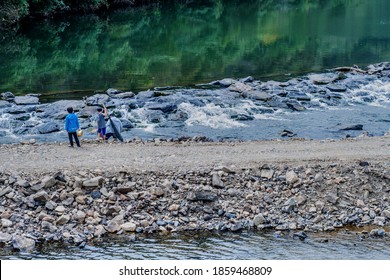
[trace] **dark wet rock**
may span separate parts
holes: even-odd
[[[91,192],[91,197],[94,199],[98,199],[102,197],[102,193],[100,191],[96,190]]]
[[[196,193],[195,191],[193,198],[192,196],[188,199],[194,200],[192,201],[197,201],[212,202],[217,200],[218,198],[218,197],[215,193],[208,191],[197,191]]]
[[[289,108],[285,101],[285,99],[281,97],[277,96],[273,96],[272,99],[267,101],[267,102],[269,105],[269,106],[277,108],[285,108],[285,109]]]
[[[284,129],[281,133],[281,136],[284,137],[291,137],[296,136],[296,133],[292,132],[293,131]]]
[[[234,219],[238,216],[236,214],[229,212],[228,212],[224,214],[225,217],[229,219]]]
[[[297,101],[293,100],[290,100],[286,102],[287,107],[295,111],[303,111],[307,109]]]
[[[59,124],[51,121],[40,125],[36,127],[37,131],[41,134],[46,134],[54,132],[59,131],[61,130]]]
[[[332,84],[330,84],[326,86],[326,88],[333,92],[343,92],[347,91],[347,87],[344,85]]]
[[[165,113],[169,113],[173,112],[177,109],[177,105],[169,103],[156,103],[154,104],[148,105],[146,108],[150,110],[159,110]]]
[[[311,99],[307,94],[299,92],[289,92],[287,95],[287,97],[291,99],[295,99],[299,101],[310,101]]]
[[[244,114],[235,114],[237,115],[232,115],[231,118],[239,121],[247,121],[254,120],[254,117],[250,115]]]
[[[363,125],[359,124],[354,124],[356,125],[351,125],[340,128],[340,130],[363,130]]]
[[[297,232],[293,234],[293,238],[297,238],[303,241],[304,240],[309,236],[304,232],[302,231],[299,232]]]
[[[1,92],[1,97],[3,100],[7,100],[9,101],[14,99],[15,97],[15,95],[11,92],[3,92],[2,94]]]
[[[20,105],[30,105],[39,104],[39,98],[35,96],[16,96],[13,101],[15,104]]]
[[[23,114],[18,116],[14,119],[21,121],[25,121],[29,120],[31,116],[29,115],[31,114]]]

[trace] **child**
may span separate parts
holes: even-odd
[[[98,114],[96,118],[97,122],[97,126],[98,130],[97,131],[98,135],[98,139],[101,139],[101,137],[104,141],[106,138],[106,123],[105,118],[107,115],[107,110],[105,106],[103,104],[104,108],[104,113],[102,112],[103,110],[101,107],[97,108],[97,110]]]
[[[68,133],[69,140],[70,144],[69,147],[73,147],[73,137],[78,147],[80,147],[80,143],[77,135],[77,131],[80,127],[78,117],[75,115],[72,107],[68,107],[67,110],[68,114],[69,113],[66,117],[65,122],[65,129]]]

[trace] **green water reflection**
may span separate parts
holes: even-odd
[[[138,90],[170,85],[188,86],[226,77],[243,77],[251,75],[256,78],[279,77],[323,70],[338,66],[362,65],[390,60],[390,0],[311,0],[271,1],[263,0],[251,1],[210,1],[195,1],[196,5],[185,5],[175,1],[171,4],[118,12],[102,16],[69,17],[61,20],[40,22],[25,27],[17,34],[2,34],[0,41],[0,91],[10,91],[21,94],[30,92],[49,93],[103,90],[112,87],[121,89]]]

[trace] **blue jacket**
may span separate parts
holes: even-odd
[[[68,132],[76,132],[80,127],[78,119],[78,117],[73,113],[66,115],[65,124],[65,130]]]

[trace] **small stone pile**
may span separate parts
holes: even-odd
[[[348,226],[374,226],[371,236],[387,236],[386,229],[390,224],[390,183],[389,163],[357,162],[353,165],[336,162],[301,166],[284,164],[262,165],[252,169],[220,166],[208,170],[164,171],[130,170],[109,171],[97,170],[66,170],[44,174],[0,172],[0,244],[22,250],[29,250],[38,243],[51,241],[66,242],[81,245],[109,234],[202,231],[231,231],[273,229],[280,231],[287,230],[304,232],[323,231],[331,231]]]

